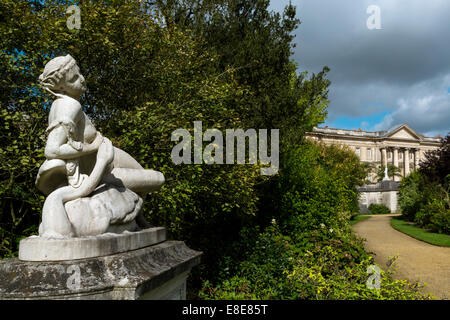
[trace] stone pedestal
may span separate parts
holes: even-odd
[[[201,252],[190,249],[181,241],[164,241],[134,250],[96,257],[92,257],[73,260],[53,261],[22,261],[17,258],[0,261],[0,299],[119,299],[135,300],[140,299],[186,299],[186,279],[192,267],[200,263]],[[96,248],[91,248],[90,252]]]
[[[23,261],[60,261],[80,259],[104,256],[129,251],[156,244],[166,240],[166,230],[162,227],[154,227],[135,232],[124,232],[120,234],[108,233],[96,236],[64,239],[47,239],[36,236],[29,237],[20,241],[19,250],[19,259]]]

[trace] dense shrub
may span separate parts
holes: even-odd
[[[272,224],[262,231],[255,229],[246,230],[241,235],[241,241],[235,244],[236,252],[242,252],[241,256],[234,255],[224,259],[222,270],[227,270],[214,281],[206,281],[200,295],[204,299],[420,299],[427,298],[419,293],[419,286],[403,281],[394,281],[389,272],[381,272],[381,290],[370,289],[365,285],[368,278],[367,268],[374,263],[372,258],[365,252],[361,240],[352,234],[348,222],[357,205],[357,195],[355,186],[362,182],[366,175],[365,170],[353,152],[336,146],[325,146],[310,142],[306,142],[291,153],[285,162],[279,180],[276,194],[282,194],[282,200],[278,215],[273,215]]]
[[[371,214],[387,214],[392,212],[390,210],[386,205],[382,204],[376,204],[372,203],[371,205],[370,203],[369,209]]]
[[[419,210],[422,202],[422,196],[421,189],[424,184],[423,177],[418,171],[414,171],[402,180],[400,186],[399,190],[398,203],[401,210],[403,216],[408,220],[413,220],[415,215]]]
[[[446,205],[442,202],[438,203],[439,208],[435,211],[431,211],[430,218],[430,225],[431,229],[436,231],[439,233],[450,234],[450,209],[443,207]]]
[[[289,153],[284,163],[283,171],[280,176],[279,188],[281,196],[281,204],[279,210],[280,215],[279,219],[282,230],[290,234],[300,234],[306,231],[315,230],[319,225],[323,224],[329,228],[337,229],[346,224],[352,213],[358,210],[358,194],[355,186],[362,184],[367,172],[360,164],[358,157],[351,150],[337,146],[326,146],[311,142],[306,142]]]
[[[374,265],[373,258],[364,252],[361,240],[352,235],[348,228],[339,233],[320,227],[302,236],[313,245],[307,249],[281,233],[279,228],[275,223],[257,236],[253,249],[247,252],[247,259],[239,264],[235,272],[226,274],[219,283],[214,284],[206,280],[199,296],[204,299],[377,299],[426,299],[430,297],[420,293],[421,286],[404,281],[394,280],[392,276],[392,269],[387,272],[381,270],[381,290],[371,289],[366,285],[369,276],[367,272],[369,266]]]
[[[435,232],[450,234],[450,200],[449,196],[450,186],[450,163],[449,148],[450,136],[447,136],[443,141],[441,148],[439,150],[427,153],[425,161],[421,165],[419,170],[411,173],[408,177],[404,178],[401,183],[399,193],[399,206],[405,219],[414,222],[419,226],[429,229]]]

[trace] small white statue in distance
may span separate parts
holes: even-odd
[[[42,222],[39,227],[39,236],[46,238],[62,238],[93,236],[108,232],[132,231],[149,226],[140,212],[143,201],[141,197],[152,191],[157,190],[164,184],[164,177],[161,172],[145,169],[127,153],[113,146],[109,139],[98,132],[86,114],[82,111],[79,99],[86,89],[85,80],[73,58],[69,55],[54,58],[46,64],[44,71],[39,78],[41,85],[56,98],[51,107],[47,129],[48,135],[45,151],[46,160],[40,168],[36,181],[37,188],[47,195],[42,212]]]
[[[385,167],[385,174],[383,180],[383,181],[387,181],[391,179],[389,178],[388,173],[388,167]]]

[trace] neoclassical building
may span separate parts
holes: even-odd
[[[321,128],[315,127],[312,132],[306,134],[308,138],[328,144],[346,145],[356,153],[360,158],[362,162],[367,162],[385,166],[392,164],[399,168],[402,176],[406,176],[413,170],[419,167],[419,161],[423,160],[427,151],[438,149],[441,143],[441,138],[437,137],[426,137],[422,134],[418,133],[405,123],[387,131],[379,131],[373,132],[358,130],[353,130],[337,129],[325,127]],[[375,176],[375,172],[368,179],[376,183]],[[400,179],[396,176],[395,181]]]
[[[355,152],[360,158],[362,162],[370,163],[374,163],[374,168],[367,178],[372,183],[359,187],[360,197],[359,203],[361,212],[368,212],[368,207],[373,203],[384,204],[390,208],[392,213],[397,211],[397,194],[400,177],[390,177],[392,181],[387,181],[377,182],[378,178],[376,174],[375,169],[383,165],[386,167],[391,164],[399,168],[403,177],[419,167],[419,163],[425,158],[425,152],[440,148],[441,142],[441,137],[426,137],[422,134],[418,133],[405,123],[389,130],[372,132],[359,130],[353,130],[337,129],[325,127],[321,128],[315,127],[312,132],[306,134],[307,138],[327,144],[334,144],[347,146]]]

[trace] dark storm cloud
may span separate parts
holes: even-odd
[[[297,15],[302,23],[296,31],[294,58],[299,64],[300,70],[319,72],[325,64],[331,68],[329,78],[332,82],[330,89],[329,122],[339,117],[368,116],[383,110],[389,110],[390,114],[380,123],[372,124],[372,129],[387,129],[394,125],[405,122],[424,133],[445,133],[450,130],[450,96],[448,92],[450,85],[450,1],[442,0],[367,0],[363,1],[347,0],[298,0],[292,2],[297,8]],[[370,15],[366,11],[370,5],[378,5],[381,11],[381,30],[368,30],[366,23]],[[281,10],[288,1],[273,1],[271,5],[275,10]]]

